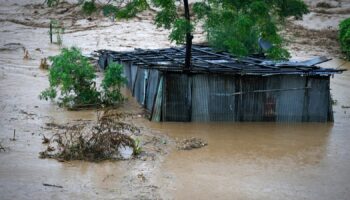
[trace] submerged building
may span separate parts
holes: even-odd
[[[130,52],[117,52],[104,50],[100,51],[99,66],[104,69],[113,61],[124,65],[124,74],[128,81],[127,86],[140,104],[150,112],[150,119],[154,121],[181,121],[185,122],[198,121],[232,121],[241,122],[264,121],[287,122],[324,122],[333,121],[332,102],[330,92],[330,77],[344,70],[321,68],[315,65],[329,60],[322,57],[302,62],[276,62],[252,57],[238,58],[224,52],[214,52],[210,47],[192,46],[192,66],[190,70],[183,70],[185,53],[185,48],[171,48],[152,50],[137,49]]]

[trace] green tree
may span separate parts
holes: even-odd
[[[269,41],[273,47],[266,52],[268,57],[275,59],[284,59],[289,57],[288,51],[283,48],[283,37],[278,33],[279,29],[287,17],[293,16],[297,18],[301,18],[303,14],[308,13],[308,9],[305,3],[300,0],[237,0],[233,1],[227,0],[208,0],[201,2],[194,3],[193,9],[198,19],[204,20],[205,24],[204,26],[209,44],[219,50],[226,50],[238,56],[245,56],[254,53],[258,53],[260,50],[258,43],[259,38]]]
[[[345,55],[348,60],[350,60],[350,18],[349,18],[342,21],[339,26],[340,31],[339,32],[339,36],[341,48],[342,51]]]
[[[95,87],[96,84],[94,80],[96,76],[95,75],[95,71],[87,58],[82,55],[80,50],[74,47],[70,48],[71,49],[65,48],[62,49],[60,54],[49,58],[53,62],[49,70],[49,80],[50,86],[39,95],[40,99],[50,100],[48,99],[54,100],[58,96],[58,105],[66,107],[70,107],[90,105],[95,105],[100,103],[100,95],[97,91]],[[57,92],[61,92],[59,96],[57,95]]]
[[[301,18],[303,14],[308,13],[307,5],[301,0],[205,0],[194,3],[191,10],[189,9],[188,0],[182,0],[185,13],[177,13],[175,0],[151,0],[152,4],[156,7],[160,8],[155,18],[155,22],[158,27],[163,27],[171,30],[169,37],[171,41],[175,41],[178,44],[186,44],[186,54],[185,67],[190,67],[191,50],[194,27],[197,22],[201,20],[204,22],[204,29],[207,35],[208,43],[216,49],[221,50],[228,51],[235,55],[242,56],[261,52],[258,43],[259,39],[267,40],[273,45],[266,53],[269,58],[278,59],[285,59],[290,56],[287,50],[283,48],[283,38],[279,33],[279,29],[283,24],[286,18],[292,16],[296,18]],[[195,17],[191,19],[190,14],[195,13]],[[144,0],[133,0],[136,1],[146,1]]]

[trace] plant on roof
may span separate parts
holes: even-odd
[[[348,60],[350,60],[350,18],[349,18],[342,21],[339,26],[339,36],[341,48],[342,51],[345,55]]]

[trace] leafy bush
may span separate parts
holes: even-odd
[[[115,63],[111,63],[108,67],[105,73],[105,76],[102,82],[103,96],[103,103],[106,105],[115,105],[119,103],[124,100],[124,98],[120,90],[122,86],[127,82],[126,78],[122,76],[123,70],[123,66],[119,64]]]
[[[85,14],[90,15],[98,10],[97,9],[97,8],[94,0],[90,1],[84,1],[82,8],[82,10]]]
[[[342,21],[339,26],[340,32],[339,31],[339,36],[341,47],[342,52],[343,52],[348,60],[350,60],[350,18],[349,18]]]
[[[121,88],[126,82],[126,78],[122,77],[123,69],[122,65],[114,63],[110,64],[107,69],[101,85],[103,92],[99,92],[96,87],[95,77],[96,77],[94,69],[87,58],[83,56],[78,48],[73,47],[69,49],[65,48],[64,47],[59,55],[49,58],[52,62],[51,68],[49,70],[49,77],[50,87],[41,92],[39,96],[40,99],[49,100],[54,100],[58,97],[57,101],[60,106],[71,108],[76,108],[90,106],[99,106],[103,105],[108,106],[112,106],[116,105],[125,99],[121,93]]]
[[[117,7],[110,4],[106,4],[108,5],[104,5],[102,8],[102,11],[104,16],[111,16],[115,17],[116,13],[117,13],[118,9]]]
[[[49,99],[54,100],[57,96],[57,92],[60,91],[60,94],[58,98],[58,105],[66,107],[72,107],[90,105],[95,105],[100,103],[100,95],[97,91],[95,87],[96,84],[94,80],[95,78],[94,68],[92,67],[87,58],[82,55],[80,50],[74,47],[70,48],[71,49],[64,48],[61,50],[61,54],[48,58],[52,61],[52,65],[49,71],[49,77],[50,87],[43,91],[40,95],[40,99],[48,100]]]
[[[57,6],[59,4],[60,0],[45,0],[45,2],[43,3],[45,3],[50,7]]]
[[[149,3],[148,5],[147,0],[133,0],[126,5],[126,6],[121,9],[118,10],[116,14],[116,17],[119,18],[131,18],[136,16],[136,14],[149,8]]]

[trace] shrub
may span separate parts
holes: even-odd
[[[58,56],[50,57],[49,58],[52,62],[51,68],[49,70],[49,77],[50,87],[41,92],[39,96],[40,99],[49,100],[54,100],[58,97],[57,102],[59,106],[71,108],[91,107],[92,106],[96,107],[101,105],[108,106],[114,106],[125,100],[121,92],[121,88],[126,82],[126,78],[122,76],[123,70],[123,66],[116,63],[110,64],[107,69],[101,85],[102,89],[101,94],[96,88],[95,75],[95,71],[87,58],[83,56],[78,48],[72,47],[71,49],[63,48]],[[59,91],[60,95],[56,95]]]
[[[82,8],[83,12],[88,15],[90,15],[98,10],[97,9],[97,8],[94,0],[90,1],[84,1]]]
[[[60,1],[58,0],[47,0],[43,3],[45,3],[50,7],[57,6],[58,5]]]
[[[102,82],[103,96],[103,103],[106,105],[115,105],[119,103],[124,100],[124,98],[120,90],[122,86],[126,83],[126,78],[122,76],[123,70],[123,66],[119,64],[115,63],[111,63],[108,67],[105,73],[105,76]]]
[[[348,60],[350,60],[350,18],[346,19],[340,23],[339,28],[340,29],[339,34],[340,43],[342,52],[343,52]]]
[[[49,99],[54,100],[57,96],[57,92],[60,91],[60,94],[58,98],[58,105],[66,107],[71,107],[90,105],[94,105],[99,104],[99,99],[100,95],[97,91],[95,87],[96,84],[94,80],[95,78],[94,68],[92,67],[87,58],[82,55],[80,50],[74,47],[70,48],[71,49],[64,48],[61,50],[61,54],[48,58],[52,61],[52,65],[49,71],[49,77],[50,87],[43,91],[40,95],[40,99],[48,100]]]
[[[110,16],[111,16],[115,17],[116,13],[117,13],[118,9],[117,7],[110,4],[106,4],[108,5],[104,5],[102,8],[103,15],[107,17]]]
[[[137,13],[141,12],[149,8],[149,6],[146,0],[132,0],[124,7],[123,8],[118,10],[116,14],[116,17],[120,19],[127,18],[125,19],[135,17]]]

